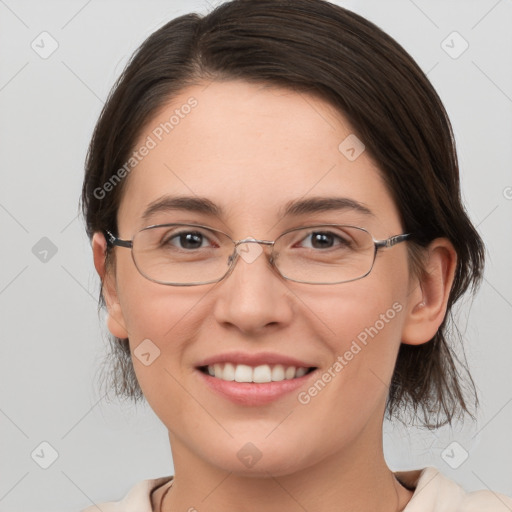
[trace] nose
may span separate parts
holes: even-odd
[[[270,263],[269,258],[272,243],[259,243],[251,239],[245,239],[238,243],[231,258],[235,259],[234,266],[228,275],[217,285],[216,290],[218,297],[215,303],[215,317],[218,322],[225,325],[229,324],[235,326],[244,333],[257,332],[267,329],[269,325],[287,325],[291,320],[293,311],[285,280]]]

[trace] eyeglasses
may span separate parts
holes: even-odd
[[[189,286],[213,283],[224,279],[233,269],[240,255],[247,263],[252,263],[263,251],[262,246],[271,246],[269,262],[283,278],[297,282],[311,284],[337,284],[361,279],[371,273],[378,249],[392,247],[408,238],[412,234],[399,234],[384,240],[376,240],[365,228],[334,224],[315,225],[291,229],[283,233],[274,241],[258,240],[252,237],[236,241],[224,232],[203,225],[174,223],[146,227],[136,233],[132,240],[121,240],[106,230],[108,245],[130,248],[135,266],[144,277],[156,283],[175,286]]]

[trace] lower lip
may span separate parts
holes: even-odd
[[[206,374],[200,370],[196,370],[202,380],[214,391],[226,398],[240,405],[255,406],[267,404],[280,398],[300,388],[310,377],[316,373],[316,369],[301,377],[276,382],[262,383],[241,383],[234,381],[226,381]]]

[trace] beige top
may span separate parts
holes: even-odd
[[[403,512],[512,512],[512,498],[489,490],[481,490],[468,493],[459,485],[445,476],[434,467],[428,467],[421,470],[399,472],[395,473],[399,480],[415,491],[413,495]],[[80,511],[81,512],[133,512],[155,512],[160,510],[160,504],[164,494],[172,484],[172,476],[144,480],[134,485],[121,501],[96,504]]]

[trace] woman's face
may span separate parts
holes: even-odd
[[[109,328],[116,337],[129,337],[131,351],[144,357],[133,356],[134,369],[145,397],[169,431],[175,462],[185,455],[230,472],[281,475],[312,465],[336,453],[350,457],[353,450],[378,448],[385,403],[414,284],[408,272],[406,243],[379,251],[372,272],[361,280],[333,285],[313,285],[284,280],[268,264],[268,247],[251,261],[240,257],[232,273],[219,283],[187,287],[165,286],[146,279],[137,271],[128,249],[115,248],[115,306],[111,306]],[[208,225],[228,233],[235,241],[248,237],[273,241],[285,230],[309,224],[337,223],[364,227],[378,240],[403,233],[398,212],[373,160],[356,145],[348,122],[327,103],[311,95],[239,81],[206,84],[187,88],[146,125],[134,148],[149,147],[128,177],[118,215],[119,238],[129,239],[147,225],[180,222]],[[292,362],[317,369],[295,381],[291,379],[275,384],[232,383],[204,374],[198,367],[214,357],[222,363],[244,362],[244,355],[253,367],[283,362],[285,371]],[[352,208],[327,209],[285,216],[281,213],[289,202],[325,198],[347,198],[369,209],[371,214]],[[181,209],[154,209],[150,215],[143,217],[148,207],[169,196],[205,198],[223,211],[220,215]],[[263,392],[263,385],[277,393],[271,398]],[[244,246],[254,251],[256,244]]]

